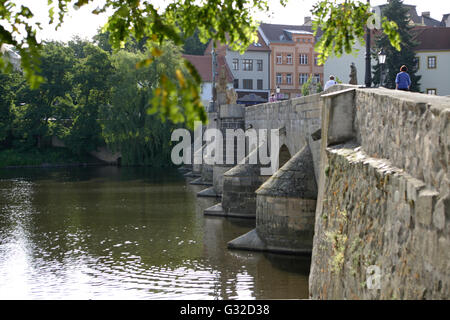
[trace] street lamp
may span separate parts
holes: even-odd
[[[383,84],[383,65],[385,64],[386,60],[386,54],[383,48],[382,48],[380,52],[379,51],[378,56],[380,67],[380,88]]]
[[[215,112],[216,96],[216,90],[215,85],[216,79],[217,59],[217,54],[215,50],[215,43],[213,43],[213,47],[211,53],[212,59],[212,89],[211,87],[212,93],[211,91],[212,97],[212,101],[210,102],[209,111],[210,112]]]
[[[366,54],[365,79],[365,84],[367,88],[371,87],[372,80],[371,73],[371,30],[367,24],[366,31]],[[370,8],[370,0],[367,0],[367,4],[368,4]]]

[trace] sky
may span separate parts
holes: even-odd
[[[70,16],[65,18],[65,23],[55,32],[54,27],[44,26],[44,30],[37,33],[40,39],[48,39],[64,41],[68,41],[75,35],[89,39],[96,34],[97,29],[106,23],[107,19],[106,15],[98,16],[91,14],[91,11],[96,8],[99,3],[103,3],[105,0],[97,0],[94,5],[85,6],[78,10],[71,10]],[[268,0],[270,11],[268,15],[267,13],[254,15],[257,19],[267,23],[296,25],[303,24],[305,16],[311,16],[310,11],[313,5],[318,0],[288,0],[287,6],[283,7],[278,0]],[[425,11],[431,11],[431,17],[440,21],[443,14],[450,13],[450,0],[405,0],[404,3],[417,6],[417,11],[419,15]],[[31,8],[38,21],[48,21],[48,13],[47,0],[18,0],[14,3],[21,4],[25,4]],[[374,6],[387,3],[387,0],[371,0],[371,5]],[[164,2],[163,0],[156,1]]]

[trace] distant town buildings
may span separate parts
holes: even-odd
[[[410,24],[414,27],[412,31],[415,38],[419,43],[415,50],[418,60],[418,64],[419,68],[417,74],[422,76],[420,83],[421,91],[425,93],[445,96],[450,94],[450,74],[449,70],[450,60],[450,14],[444,14],[441,22],[431,18],[429,12],[424,12],[419,16],[416,10],[416,6],[404,4],[409,9]],[[358,85],[364,85],[365,71],[365,48],[358,43],[353,54],[344,54],[340,57],[329,57],[324,66],[324,72],[325,76],[334,75],[344,83],[348,83],[351,63],[355,63],[358,73]],[[380,17],[384,4],[373,8],[376,14]],[[378,30],[373,30],[372,42],[374,39]],[[379,62],[372,58],[372,66]],[[374,41],[371,46],[374,48]]]
[[[217,55],[219,65],[216,71],[218,75],[221,66],[225,64],[230,76],[230,84],[235,90],[237,94],[237,103],[251,105],[267,102],[272,94],[276,94],[277,100],[288,99],[299,96],[303,85],[310,77],[314,82],[323,84],[323,66],[317,65],[317,53],[313,50],[317,39],[313,34],[310,18],[305,18],[305,25],[298,26],[292,25],[261,24],[257,32],[258,40],[249,46],[243,54],[232,50],[227,45],[217,44],[214,50]],[[211,66],[213,45],[211,41],[206,48],[203,56],[184,55],[185,57],[195,65],[203,79],[202,92],[202,100],[206,101],[212,98],[211,92],[212,80],[212,71]]]
[[[219,44],[215,50],[216,54],[220,57],[224,58],[232,76],[233,87],[237,94],[237,102],[248,105],[267,102],[269,97],[270,88],[269,67],[270,49],[258,32],[258,41],[250,45],[247,49],[244,54],[231,50],[227,45]],[[210,42],[204,52],[205,55],[211,55],[212,49],[212,42]]]
[[[413,26],[421,26],[436,27],[441,26],[441,21],[436,20],[430,17],[430,12],[424,12],[419,16],[416,9],[415,5],[404,4],[402,5],[408,9],[408,15],[410,19],[410,24]],[[384,8],[387,4],[377,6],[373,7],[373,10],[378,17],[382,17],[382,12]],[[378,21],[377,29],[381,29],[381,25],[378,23],[382,20],[380,18]]]
[[[443,18],[441,22],[441,27],[450,27],[450,13],[449,14],[445,14],[444,13]]]
[[[436,27],[434,28],[422,28],[416,30],[416,39],[419,43],[415,50],[418,60],[419,68],[417,74],[422,76],[420,81],[421,87],[421,91],[428,94],[441,95],[443,96],[450,95],[450,27]]]
[[[300,95],[302,86],[311,76],[314,82],[323,84],[323,66],[318,65],[317,60],[317,54],[314,50],[316,39],[311,26],[296,26],[288,25],[268,24],[262,23],[258,29],[265,42],[269,47],[271,52],[270,61],[270,70],[269,74],[271,91],[278,94],[278,99],[288,99],[296,97]]]
[[[202,80],[201,91],[201,100],[204,106],[208,106],[210,101],[212,101],[213,76],[212,67],[212,55],[184,55],[182,56],[192,63],[197,70]],[[219,70],[220,72],[221,68],[225,68],[227,79],[227,84],[230,89],[233,85],[233,76],[223,56],[217,56],[217,70],[216,83],[218,80]]]

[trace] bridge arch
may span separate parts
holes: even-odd
[[[283,144],[280,148],[278,156],[278,160],[279,168],[283,167],[286,163],[288,161],[291,159],[291,154],[286,144]]]

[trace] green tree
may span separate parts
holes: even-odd
[[[14,104],[16,97],[16,93],[18,89],[23,82],[23,76],[18,72],[13,72],[8,74],[0,73],[0,145],[7,147],[9,147],[11,144],[13,136],[12,133],[13,125],[15,117],[14,108]]]
[[[109,54],[96,46],[88,42],[78,43],[69,43],[69,46],[82,47],[79,51],[79,57],[76,61],[73,74],[73,85],[71,99],[64,100],[68,105],[73,104],[73,109],[71,125],[66,131],[62,132],[63,136],[60,136],[65,142],[72,152],[79,154],[85,153],[94,150],[99,146],[104,144],[101,134],[101,129],[99,121],[99,110],[101,106],[109,103],[111,96],[111,84],[109,80],[114,71]]]
[[[113,48],[110,42],[110,32],[108,31],[103,32],[100,28],[97,33],[93,38],[95,44],[99,47],[105,51],[109,53],[113,53]],[[138,41],[131,35],[130,38],[123,47],[126,51],[135,52],[144,52],[147,39],[145,38]]]
[[[116,151],[120,151],[122,155],[122,165],[150,165],[159,166],[170,163],[170,136],[174,125],[169,122],[162,122],[160,116],[154,112],[150,115],[148,110],[154,109],[148,102],[152,101],[153,89],[159,85],[161,78],[176,79],[178,71],[183,69],[180,48],[170,43],[166,43],[158,49],[163,52],[152,64],[136,69],[136,64],[144,58],[149,53],[133,53],[122,50],[112,55],[112,60],[116,71],[111,80],[113,87],[111,104],[103,106],[101,111],[102,127],[103,136],[109,148]]]
[[[199,32],[200,31],[196,30],[193,35],[188,37],[184,40],[183,49],[183,53],[193,55],[203,55],[205,50],[207,46],[207,43],[203,43],[199,38]]]
[[[191,37],[197,29],[199,38],[204,44],[210,39],[229,44],[232,50],[244,51],[251,43],[256,41],[257,21],[252,17],[254,10],[269,11],[268,0],[211,0],[207,1],[173,0],[162,11],[152,1],[122,0],[106,0],[91,13],[96,14],[108,11],[112,12],[102,31],[110,31],[109,40],[114,50],[123,47],[131,36],[138,41],[146,39],[147,43],[155,42],[161,45],[165,40],[171,40],[177,45],[183,45],[183,38]],[[339,54],[343,52],[350,53],[357,40],[364,42],[363,36],[368,19],[372,16],[369,10],[369,5],[357,0],[318,0],[313,10],[314,17],[313,26],[317,32],[319,28],[324,32],[317,46],[317,50],[321,53],[320,57],[322,64],[331,53]],[[178,77],[174,80],[166,79],[154,91],[153,107],[165,118],[169,118],[175,122],[185,122],[192,127],[195,120],[206,121],[206,114],[199,97],[201,80],[194,66],[185,59],[184,63],[190,77]],[[43,80],[39,76],[38,50],[40,45],[36,39],[36,29],[40,25],[32,23],[34,15],[27,6],[16,7],[12,0],[5,0],[0,5],[0,41],[14,45],[22,57],[22,64],[26,77],[33,87]],[[70,6],[74,5],[80,7],[96,0],[48,0],[50,23],[56,24],[56,29],[62,24]],[[395,23],[384,20],[383,29],[395,47],[399,49],[399,40]],[[149,64],[162,53],[153,49],[140,66]],[[4,60],[0,58],[0,71],[6,68]],[[284,5],[287,0],[279,0]],[[23,28],[26,32],[18,33]],[[59,16],[55,20],[55,12]],[[184,97],[181,100],[175,97]]]
[[[340,1],[334,0],[318,0],[314,6],[312,11],[314,18],[312,23],[316,34],[321,29],[322,35],[316,45],[316,49],[319,53],[319,63],[324,64],[327,58],[332,55],[339,57],[344,53],[350,54],[358,41],[364,45],[365,43],[365,37],[369,25],[374,25],[375,21],[375,15],[370,12],[370,0],[363,2],[359,0],[344,0]],[[396,23],[384,17],[382,20],[382,28],[392,45],[396,50],[400,50],[400,37],[397,31],[398,27]]]
[[[406,64],[412,82],[411,91],[420,92],[420,85],[419,83],[421,76],[417,75],[417,59],[414,48],[418,45],[418,42],[413,40],[413,36],[411,32],[413,27],[409,24],[410,19],[408,15],[408,9],[403,5],[403,1],[399,0],[392,0],[383,10],[382,14],[390,20],[395,22],[398,26],[398,31],[402,40],[400,44],[401,50],[397,51],[391,44],[387,36],[384,33],[376,38],[376,52],[380,51],[382,47],[386,54],[386,62],[383,67],[386,73],[384,80],[383,86],[392,89],[396,88],[395,80],[401,66]],[[374,74],[373,77],[374,84],[380,84],[380,65],[376,64],[373,69]],[[375,54],[375,59],[378,54]]]
[[[319,93],[323,91],[323,89],[322,85],[320,81],[316,82],[313,78],[312,74],[302,86],[302,90],[301,88],[302,94],[303,96],[307,96],[307,95]]]
[[[18,138],[23,140],[27,146],[36,146],[41,147],[42,143],[53,134],[52,128],[57,124],[61,124],[60,120],[67,116],[67,110],[63,110],[59,103],[63,99],[67,98],[72,89],[72,73],[75,59],[73,50],[58,42],[49,42],[44,45],[40,53],[41,61],[39,76],[46,80],[36,89],[27,86],[23,86],[18,90],[16,108],[16,122],[14,135]]]

